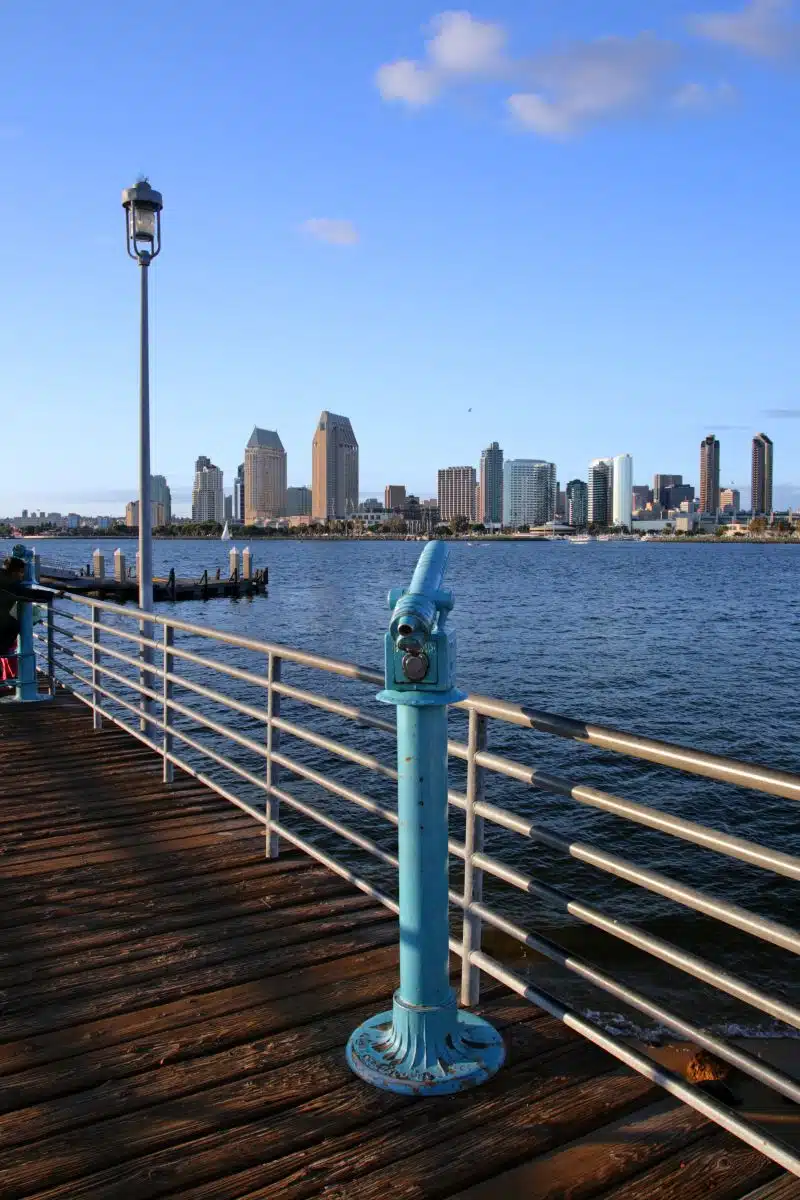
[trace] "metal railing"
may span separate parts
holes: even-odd
[[[355,684],[382,687],[384,674],[355,664],[76,595],[51,606],[46,634],[33,631],[42,651],[42,667],[91,708],[95,730],[107,718],[162,756],[164,781],[171,781],[175,767],[189,773],[264,826],[267,857],[277,857],[281,840],[310,856],[397,914],[400,908],[392,890],[310,839],[305,827],[318,825],[393,876],[399,863],[393,844],[398,819],[394,804],[385,802],[386,782],[394,786],[399,773],[372,743],[396,735],[395,723],[347,694]],[[486,800],[487,779],[500,776],[790,880],[800,880],[800,858],[525,764],[487,749],[491,722],[586,744],[621,756],[790,801],[800,800],[800,776],[476,695],[454,706],[467,716],[467,739],[448,741],[449,757],[465,776],[465,790],[449,789],[450,808],[464,816],[464,840],[450,839],[449,854],[464,869],[461,887],[451,887],[451,951],[461,958],[461,1004],[472,1007],[479,1001],[481,972],[510,988],[792,1172],[800,1175],[800,1156],[758,1126],[559,999],[487,951],[482,942],[487,927],[546,958],[608,996],[716,1056],[794,1102],[800,1104],[800,1080],[671,1009],[593,961],[573,953],[485,902],[485,881],[499,881],[780,1022],[800,1031],[800,1006],[629,921],[623,920],[485,852],[486,829],[498,828],[788,952],[800,954],[800,933],[787,925],[634,862],[589,841],[576,841],[543,823]],[[306,796],[313,788],[362,815],[362,828],[355,828]],[[339,721],[354,723],[369,746],[353,747],[339,739]],[[156,662],[144,665],[140,652],[151,642],[138,632],[145,618],[155,631]],[[352,768],[364,769],[381,786],[372,793],[348,780]],[[287,717],[287,705],[324,715],[325,725]],[[324,695],[306,684],[307,676],[322,672],[337,695]],[[343,766],[337,773],[321,763],[324,755]],[[300,828],[286,822],[287,813],[301,820]],[[289,739],[302,751],[286,752]],[[220,658],[226,648],[238,662]]]

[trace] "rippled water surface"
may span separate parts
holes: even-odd
[[[616,726],[800,773],[797,684],[800,659],[799,548],[791,546],[523,543],[453,544],[447,581],[457,593],[453,621],[459,637],[459,683],[464,688],[593,722]],[[255,543],[255,565],[270,568],[269,595],[251,600],[178,604],[173,609],[184,620],[379,667],[389,587],[408,582],[422,544],[409,542],[273,542]],[[593,785],[791,853],[800,853],[798,805],[623,759],[562,740],[491,723],[490,748],[574,781]],[[487,850],[543,882],[715,960],[720,965],[798,1000],[795,959],[787,951],[765,947],[716,922],[521,837],[489,829]],[[799,885],[549,794],[492,776],[487,797],[570,839],[589,842],[775,919],[800,927]],[[690,1003],[682,977],[578,922],[557,906],[492,883],[486,889],[492,901],[529,927],[552,934],[586,956],[613,968],[650,994],[675,1001],[690,1016],[703,1004],[710,1019],[764,1029],[770,1023],[693,985]],[[394,749],[389,736],[298,705],[284,704],[285,716],[392,762]],[[226,567],[228,546],[218,542],[156,542],[155,570],[189,575]],[[285,752],[390,805],[393,785],[296,739],[283,738]],[[384,845],[391,846],[393,829],[304,783],[283,775],[292,793],[359,827]],[[373,689],[287,665],[284,679],[365,705],[389,720],[392,710],[372,703]],[[89,560],[90,543],[60,540],[37,544],[43,558],[79,566]],[[180,700],[257,738],[256,721],[182,692]],[[293,826],[368,871],[358,852],[294,814]],[[528,966],[539,983],[565,994],[561,971],[535,959]],[[266,664],[251,653],[224,647],[219,657],[260,672]],[[571,985],[566,995],[604,1013],[619,1006]],[[264,705],[263,692],[227,680],[225,690],[251,705]],[[263,771],[263,760],[243,749],[237,759],[250,770]],[[208,654],[208,643],[185,637],[180,644]],[[452,713],[451,735],[464,736],[463,717]],[[463,787],[461,764],[452,763],[452,787]],[[459,837],[458,814],[453,814],[453,836]]]

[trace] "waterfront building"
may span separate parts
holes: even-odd
[[[207,456],[201,456],[196,460],[194,485],[192,495],[192,520],[196,523],[215,522],[221,524],[224,520],[224,504],[223,473],[221,469],[215,466]]]
[[[163,507],[163,521],[159,524],[166,525],[170,525],[172,521],[171,498],[171,492],[166,479],[163,475],[153,475],[151,478],[151,501]]]
[[[130,501],[126,506],[125,523],[127,528],[138,528],[139,524],[139,500]],[[151,501],[151,524],[153,529],[160,528],[166,524],[165,517],[165,512],[163,504],[159,502]]]
[[[613,458],[598,458],[590,461],[588,475],[588,523],[603,526],[609,526],[613,519],[613,485],[614,481],[613,464]]]
[[[577,528],[584,528],[588,523],[588,487],[586,481],[575,479],[568,482],[566,488],[566,498],[567,506],[566,513],[567,523]]]
[[[244,499],[245,525],[262,523],[284,517],[287,509],[287,456],[277,431],[255,427],[245,449],[244,476]]]
[[[245,468],[244,463],[238,465],[236,477],[234,482],[233,501],[233,513],[234,521],[239,524],[244,524],[245,510]]]
[[[385,490],[384,509],[389,512],[400,511],[405,507],[406,501],[406,489],[404,485],[386,485]]]
[[[713,433],[707,436],[701,443],[700,452],[700,512],[704,514],[716,514],[719,508],[720,498],[720,443]]]
[[[478,520],[487,525],[501,525],[503,521],[504,455],[496,440],[482,451],[480,466],[480,503],[477,509]]]
[[[319,521],[346,519],[357,511],[359,488],[359,448],[350,420],[346,417],[325,410],[321,413],[313,439],[312,448],[312,512],[314,519]]]
[[[438,500],[439,518],[443,523],[461,517],[474,524],[476,520],[476,495],[477,481],[475,468],[470,466],[456,466],[438,470]]]
[[[504,467],[503,524],[511,528],[542,526],[555,520],[556,485],[556,465],[543,460],[513,459],[505,462]]]
[[[675,509],[679,509],[686,502],[692,503],[695,499],[695,488],[691,485],[681,483],[672,486],[666,489],[665,493],[666,497],[665,506],[666,510]]]
[[[652,500],[661,504],[664,509],[671,507],[668,502],[669,498],[668,494],[670,489],[683,484],[683,479],[681,474],[655,474],[653,482],[653,491]]]
[[[773,442],[764,432],[756,434],[752,442],[752,472],[751,476],[752,492],[751,508],[754,516],[758,514],[762,515],[771,514],[773,506]]]
[[[648,504],[652,502],[654,498],[654,491],[646,485],[634,485],[632,490],[633,492],[633,498],[632,502],[634,511],[637,512],[645,510]]]
[[[312,510],[312,492],[310,487],[306,486],[287,487],[287,514],[289,517],[298,516],[311,516]]]
[[[741,511],[741,498],[739,489],[730,488],[722,489],[720,493],[720,506],[723,513],[733,515]]]
[[[631,454],[622,454],[614,457],[613,462],[613,479],[612,522],[615,527],[623,527],[630,530],[632,526],[633,472],[633,460]]]

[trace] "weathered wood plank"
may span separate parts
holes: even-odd
[[[744,1143],[721,1131],[712,1134],[680,1154],[675,1155],[626,1183],[603,1193],[603,1200],[739,1200],[758,1185],[769,1181],[784,1173],[780,1167]]]
[[[788,1173],[784,1173],[773,1181],[758,1188],[754,1191],[748,1192],[746,1196],[742,1196],[739,1200],[797,1200],[800,1195],[800,1179]]]
[[[105,825],[95,829],[82,830],[73,837],[56,832],[46,837],[20,839],[6,844],[5,856],[7,864],[16,865],[34,858],[46,858],[51,870],[59,869],[61,864],[79,855],[92,854],[99,850],[131,849],[145,856],[150,847],[144,839],[144,830],[138,826],[118,828]],[[232,830],[248,821],[247,815],[231,806],[227,813],[209,814],[197,820],[188,820],[182,815],[164,821],[152,835],[152,842],[162,852],[175,844],[179,844],[224,830]],[[254,823],[247,828],[258,833],[259,826]]]
[[[458,1194],[452,1200],[525,1200],[587,1200],[660,1162],[709,1134],[715,1127],[699,1113],[670,1099],[666,1099],[534,1159]]]

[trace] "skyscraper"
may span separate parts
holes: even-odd
[[[296,516],[310,516],[312,511],[312,493],[310,488],[306,486],[296,486],[287,488],[287,514],[289,517]]]
[[[682,475],[678,474],[655,474],[653,482],[653,500],[658,502],[666,509],[671,507],[668,494],[670,489],[675,486],[681,486],[683,483]]]
[[[359,478],[359,453],[358,444],[350,420],[346,417],[326,411],[322,411],[314,436],[312,446],[312,513],[315,520],[346,519],[358,509]]]
[[[493,442],[481,453],[480,472],[480,492],[481,500],[480,509],[477,514],[479,520],[486,524],[503,524],[503,478],[504,456],[503,451],[497,442]]]
[[[707,436],[701,443],[700,454],[700,512],[704,514],[716,514],[719,509],[719,503],[720,489],[719,485],[720,469],[720,443],[713,433]]]
[[[540,460],[515,459],[506,461],[504,465],[503,523],[513,528],[524,526],[541,526],[553,521],[555,517],[556,485],[556,464]]]
[[[255,427],[245,449],[244,476],[244,518],[246,524],[254,524],[286,516],[287,467],[287,456],[277,432]]]
[[[578,528],[585,527],[588,523],[588,485],[582,480],[576,479],[568,482],[566,489],[567,507],[566,515],[568,524]]]
[[[405,507],[406,499],[406,489],[404,485],[386,485],[385,492],[384,507],[387,512],[391,512],[395,510],[401,510]]]
[[[773,506],[773,442],[763,431],[754,437],[752,443],[752,499],[751,504],[753,515],[760,514],[771,514]]]
[[[476,522],[476,492],[477,482],[475,468],[470,466],[458,466],[438,470],[438,499],[439,519],[443,522],[450,521],[458,517],[463,517],[471,523]]]
[[[614,483],[613,458],[598,458],[590,462],[588,477],[588,523],[606,527],[613,522],[613,505]]]
[[[741,499],[739,490],[732,488],[721,489],[720,496],[720,505],[723,512],[730,514],[737,514],[741,509]]]
[[[245,471],[244,462],[238,466],[236,478],[234,483],[233,500],[233,517],[235,522],[243,524],[245,515]]]
[[[196,461],[194,485],[192,495],[192,520],[197,523],[216,522],[221,524],[224,520],[224,506],[223,473],[221,469],[215,466],[207,456],[200,456]]]
[[[633,468],[633,462],[631,454],[622,454],[614,457],[613,464],[612,522],[615,527],[624,527],[630,531],[632,526]]]
[[[170,525],[172,520],[171,507],[171,492],[165,477],[162,475],[151,476],[151,499],[154,504],[161,505],[163,509],[163,525]]]

